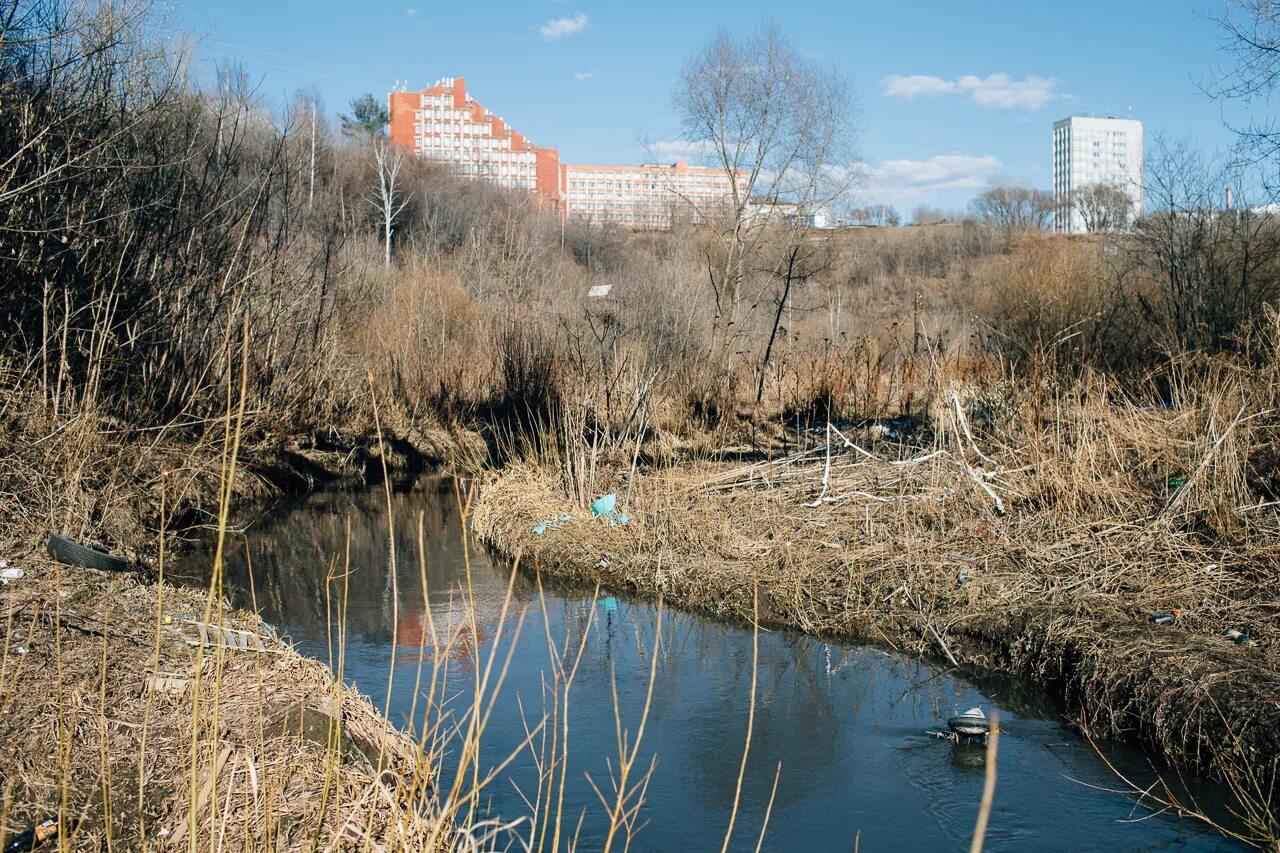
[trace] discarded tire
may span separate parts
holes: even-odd
[[[46,546],[49,554],[62,563],[105,571],[127,571],[130,567],[129,561],[96,548],[82,544],[71,538],[51,531]]]

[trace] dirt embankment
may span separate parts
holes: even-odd
[[[216,523],[222,456],[216,442],[154,442],[105,425],[53,433],[43,442],[15,442],[0,474],[0,504],[10,511],[0,534],[0,557],[22,575],[0,584],[0,843],[45,819],[57,819],[68,849],[190,849],[194,833],[201,848],[260,850],[360,846],[368,838],[418,849],[441,834],[430,786],[433,760],[412,737],[391,726],[369,700],[341,687],[324,663],[303,658],[250,613],[234,612],[206,592],[159,583],[161,538],[173,548],[175,528]],[[246,447],[233,483],[233,505],[268,500],[282,492],[375,481],[387,474],[394,480],[478,450],[474,434],[440,434],[335,435]],[[106,572],[56,563],[43,550],[49,528],[94,541],[135,560],[129,572]],[[201,622],[243,632],[221,636]]]
[[[59,820],[72,849],[142,849],[188,849],[194,833],[205,848],[215,836],[228,849],[294,849],[319,839],[322,847],[371,832],[381,837],[430,832],[412,806],[424,797],[428,769],[414,742],[387,724],[367,699],[337,685],[325,664],[303,658],[247,613],[207,614],[205,593],[142,581],[134,574],[109,573],[56,564],[36,551],[6,555],[23,574],[0,589],[0,767],[4,767],[1,822],[8,836],[47,818]],[[216,629],[205,629],[209,644],[200,646],[200,621],[244,632],[218,640]]]
[[[749,621],[758,584],[760,621],[824,635],[872,641],[962,664],[1029,674],[1063,696],[1076,719],[1096,734],[1139,739],[1170,760],[1218,773],[1241,788],[1240,797],[1275,804],[1272,783],[1280,755],[1280,632],[1274,607],[1280,575],[1280,549],[1269,535],[1207,544],[1195,533],[1155,518],[1119,518],[1096,505],[1069,519],[1051,488],[1072,488],[1067,480],[1051,486],[1034,467],[988,465],[985,475],[953,448],[896,459],[841,448],[829,462],[821,450],[789,459],[744,466],[711,465],[643,474],[628,485],[625,468],[599,477],[596,492],[631,493],[626,526],[597,519],[570,500],[554,472],[521,466],[499,474],[483,488],[474,512],[474,527],[485,542],[548,574],[634,591],[721,618]],[[1239,626],[1254,637],[1244,646],[1222,636],[1223,626]],[[536,535],[534,525],[567,514],[575,519]],[[1152,625],[1150,615],[1183,609],[1174,624]]]

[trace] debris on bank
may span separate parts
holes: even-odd
[[[1089,507],[1076,479],[1050,480],[1037,467],[995,457],[979,471],[969,444],[896,459],[841,445],[834,429],[831,441],[789,457],[742,466],[715,462],[636,475],[628,481],[630,507],[640,522],[574,526],[573,536],[530,536],[528,524],[573,508],[555,475],[530,466],[504,468],[480,493],[472,515],[473,528],[483,542],[505,553],[522,552],[522,568],[665,599],[668,603],[732,621],[750,621],[757,599],[761,623],[854,640],[890,643],[901,650],[933,656],[941,651],[959,664],[1025,674],[1053,687],[1096,736],[1138,738],[1173,763],[1187,763],[1210,775],[1280,770],[1280,727],[1275,726],[1274,696],[1280,695],[1280,635],[1271,629],[1261,638],[1243,628],[1276,624],[1263,598],[1274,601],[1279,551],[1232,542],[1205,543],[1174,527],[1152,528],[1103,515],[1116,510],[1106,500]],[[1067,489],[1076,515],[1068,516],[1048,495],[1051,489]]]

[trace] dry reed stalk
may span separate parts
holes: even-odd
[[[996,765],[999,733],[998,720],[998,712],[993,710],[990,720],[990,728],[986,745],[984,781],[980,805],[970,846],[970,853],[982,853],[987,827],[993,803],[997,776],[997,769]]]

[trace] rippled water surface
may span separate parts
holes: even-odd
[[[779,764],[777,788],[763,850],[826,851],[967,850],[983,783],[984,751],[931,737],[950,714],[977,705],[998,709],[1006,732],[999,740],[998,777],[987,850],[1227,850],[1234,846],[1170,815],[1153,816],[1116,792],[1117,780],[1089,744],[1062,724],[1060,710],[1035,686],[1016,680],[957,673],[879,648],[837,644],[787,632],[762,632],[759,639],[758,706],[731,850],[754,850]],[[384,496],[381,492],[319,494],[275,510],[229,541],[226,574],[231,599],[284,630],[303,653],[330,662],[329,613],[342,589],[338,580],[326,601],[325,577],[348,562],[346,678],[382,707],[392,655],[397,659],[390,709],[393,720],[408,725],[419,651],[430,628],[463,624],[469,577],[452,481],[440,479],[392,497],[398,567],[392,584]],[[617,759],[613,682],[625,727],[634,730],[644,703],[659,616],[655,605],[557,588],[540,595],[530,578],[516,577],[511,612],[497,651],[504,659],[520,614],[524,619],[502,690],[485,733],[481,764],[494,767],[519,747],[526,737],[526,721],[541,717],[549,674],[548,635],[558,644],[587,642],[570,698],[570,753],[564,810],[571,828],[583,814],[579,850],[597,849],[607,820],[589,778],[604,792]],[[652,708],[638,766],[657,758],[632,851],[719,851],[733,802],[747,723],[752,671],[752,632],[666,609],[663,614]],[[511,573],[471,543],[465,553],[477,624],[451,652],[446,667],[451,701],[465,705],[474,688],[476,667],[493,653]],[[534,758],[525,750],[487,788],[486,809],[510,818],[526,813],[537,786]],[[1147,759],[1137,750],[1108,744],[1107,758],[1144,785],[1155,777]],[[175,572],[197,583],[208,575],[209,554],[196,551]],[[425,539],[426,605],[418,552],[419,516]],[[1202,785],[1195,793],[1210,799],[1216,792]]]

